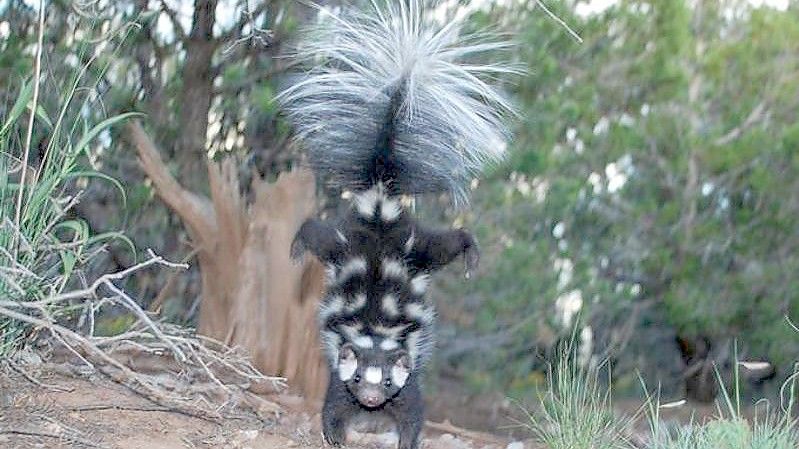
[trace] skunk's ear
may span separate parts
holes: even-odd
[[[354,348],[350,343],[345,343],[339,350],[337,368],[340,380],[347,381],[351,379],[357,371],[358,363]]]
[[[391,370],[391,379],[392,383],[400,388],[404,386],[410,374],[411,368],[411,360],[409,354],[403,350],[393,363]]]
[[[465,276],[469,279],[471,272],[479,266],[480,253],[477,242],[473,235],[468,231],[463,229],[456,229],[440,230],[417,227],[414,234],[413,246],[408,256],[417,270],[429,272],[437,270],[445,266],[461,254],[464,258],[465,270]]]
[[[356,358],[354,347],[350,342],[342,344],[339,350],[339,361],[347,360]]]
[[[309,251],[323,262],[337,262],[347,250],[349,243],[347,237],[335,226],[328,222],[316,219],[308,219],[303,224],[298,231],[295,236],[291,246],[291,258],[295,260],[300,259],[305,252]]]

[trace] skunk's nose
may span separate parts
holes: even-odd
[[[366,396],[364,399],[365,405],[369,406],[370,407],[374,407],[380,404],[380,399],[378,396],[374,395],[369,395],[371,396]]]

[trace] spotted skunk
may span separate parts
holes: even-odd
[[[402,204],[408,196],[429,193],[448,193],[455,207],[465,205],[470,181],[488,163],[502,158],[508,133],[504,123],[512,108],[503,96],[483,80],[515,70],[508,65],[467,62],[470,57],[509,47],[486,33],[461,34],[456,21],[437,29],[423,19],[421,0],[404,0],[375,3],[369,12],[350,10],[335,16],[322,9],[324,20],[306,32],[298,52],[314,65],[305,76],[278,96],[306,151],[310,167],[334,187],[351,193],[352,208],[341,216],[329,220],[310,219],[301,226],[292,245],[292,257],[299,258],[308,250],[327,266],[327,291],[318,311],[320,333],[331,374],[322,415],[324,439],[334,446],[344,445],[347,425],[355,414],[380,412],[391,417],[397,425],[400,449],[417,449],[424,415],[419,378],[434,343],[435,310],[425,296],[431,274],[462,255],[467,275],[478,265],[479,253],[475,239],[467,230],[431,228],[416,221]]]

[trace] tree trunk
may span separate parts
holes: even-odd
[[[204,155],[209,115],[213,94],[214,68],[213,59],[218,43],[213,34],[217,0],[196,0],[195,4],[191,31],[183,42],[186,50],[186,58],[181,75],[182,87],[179,98],[179,135],[176,141],[176,155],[185,173],[195,173],[198,168],[198,161],[204,160]]]
[[[131,140],[138,152],[142,168],[152,180],[158,194],[181,218],[197,248],[202,282],[202,297],[198,326],[199,333],[249,351],[256,366],[265,373],[283,376],[309,398],[321,398],[326,372],[319,348],[315,317],[317,303],[324,290],[324,270],[317,261],[308,259],[300,263],[291,262],[289,247],[295,233],[305,219],[312,214],[315,204],[314,176],[308,171],[296,170],[281,174],[273,184],[257,178],[253,182],[254,201],[248,207],[240,193],[237,171],[231,160],[208,164],[210,199],[186,190],[171,176],[149,137],[137,122],[131,122],[127,129]]]

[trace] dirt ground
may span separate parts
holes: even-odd
[[[260,449],[287,448],[308,449],[325,447],[320,432],[318,415],[297,397],[285,396],[268,398],[283,405],[285,411],[265,420],[250,413],[228,414],[220,422],[213,422],[172,411],[153,403],[99,374],[89,374],[77,377],[44,368],[34,375],[8,370],[0,374],[0,448],[89,448],[96,447],[122,449],[235,448]],[[423,449],[513,449],[532,448],[531,443],[515,442],[488,434],[455,428],[450,431],[445,424],[425,429]],[[392,434],[377,434],[350,432],[350,447],[367,449],[392,448],[397,444]]]

